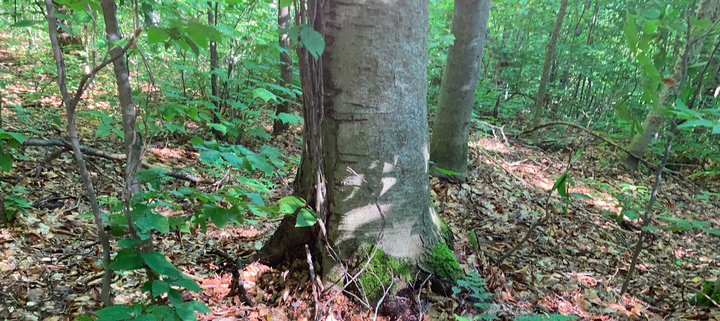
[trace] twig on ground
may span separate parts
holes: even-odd
[[[391,281],[389,285],[384,290],[383,294],[376,304],[373,317],[373,321],[377,320],[379,308],[384,301],[387,296],[392,288],[394,284],[394,280],[395,278],[391,271],[389,271],[391,275]],[[374,276],[379,279],[376,275]]]
[[[305,245],[306,258],[309,270],[311,287],[312,287],[313,299],[315,304],[314,313],[314,320],[318,320],[319,315],[318,314],[319,311],[318,308],[320,305],[316,282],[316,275],[313,262],[311,253],[307,244]]]

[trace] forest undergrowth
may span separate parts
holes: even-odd
[[[466,272],[477,271],[487,280],[488,289],[493,295],[494,311],[503,321],[531,313],[575,314],[584,320],[701,320],[720,319],[720,311],[690,305],[689,298],[702,288],[703,281],[718,278],[718,236],[682,228],[677,219],[704,221],[720,229],[718,182],[688,180],[683,168],[677,169],[663,181],[658,200],[665,212],[672,213],[675,221],[654,220],[659,229],[652,231],[649,246],[640,255],[638,270],[630,285],[630,294],[618,299],[617,292],[625,278],[641,227],[640,218],[616,217],[624,209],[628,209],[633,196],[641,198],[654,181],[651,173],[628,174],[606,158],[613,148],[600,141],[587,141],[582,155],[570,171],[576,185],[570,190],[590,197],[571,201],[565,212],[559,198],[552,197],[547,205],[545,196],[564,169],[570,146],[543,150],[516,139],[506,141],[478,131],[471,137],[469,178],[465,184],[455,184],[435,179],[431,181],[434,206],[451,228],[455,253]],[[11,227],[0,228],[0,317],[9,320],[61,320],[97,310],[102,270],[95,232],[69,151],[27,146],[24,159],[17,163],[14,172],[32,208]],[[368,320],[375,314],[346,296],[324,296],[315,303],[305,262],[295,262],[293,266],[275,269],[247,260],[275,230],[279,219],[259,219],[255,226],[208,227],[207,233],[173,233],[158,240],[156,246],[201,286],[202,292],[194,295],[213,311],[201,320],[309,320],[318,308],[325,320]],[[2,109],[4,126],[19,129],[26,120],[48,139],[62,134],[63,128],[43,120],[47,114],[62,114],[50,78],[44,77],[3,89],[3,105],[23,105],[22,111]],[[448,297],[433,293],[426,286],[417,293],[406,293],[404,307],[377,320],[443,320],[475,311],[471,302],[461,295]],[[188,142],[167,137],[150,142],[146,157],[153,163],[175,168],[191,168],[198,155]],[[105,159],[87,157],[101,195],[121,195],[123,164]],[[112,287],[118,303],[128,303],[141,293],[136,271],[117,275]],[[241,297],[224,298],[231,291],[232,274],[222,267],[229,260],[242,262],[242,280],[254,306],[248,306]],[[269,143],[290,156],[300,151],[296,137],[299,127],[275,138]],[[511,249],[532,224],[546,214],[550,215],[546,223],[532,231],[528,242],[502,262],[497,260]],[[275,176],[271,201],[292,193],[289,177]],[[91,147],[111,151],[119,149],[118,141],[97,139]],[[108,108],[107,102],[92,100],[98,92],[89,91],[85,108]],[[45,90],[44,98],[37,102],[23,100],[30,94]],[[564,136],[585,139],[582,132],[568,131]],[[164,216],[191,214],[184,211],[165,211]],[[86,132],[98,124],[81,123],[81,130]],[[472,234],[479,235],[477,250],[472,244]],[[6,51],[0,61],[13,65]]]

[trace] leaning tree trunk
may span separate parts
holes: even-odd
[[[545,105],[547,84],[549,78],[554,56],[556,51],[558,38],[560,33],[568,2],[567,0],[562,0],[560,6],[547,48],[544,64],[536,98],[533,114],[532,122],[535,124],[541,119]]]
[[[323,275],[330,281],[342,278],[345,272],[339,267],[338,262],[357,260],[364,250],[376,244],[388,255],[419,264],[424,261],[429,249],[439,240],[439,223],[429,200],[426,104],[427,83],[426,79],[428,2],[413,0],[366,0],[363,4],[334,0],[326,0],[322,9],[317,1],[308,1],[308,16],[324,20],[306,22],[325,35],[326,46],[320,62],[310,58],[305,50],[300,53],[300,70],[303,88],[305,125],[303,162],[296,187],[301,196],[312,199],[320,221],[316,237],[321,239]],[[291,234],[292,220],[287,218],[263,252],[278,255],[271,249],[288,245],[276,241]],[[314,15],[313,9],[323,14]]]
[[[456,0],[452,24],[452,31],[455,38],[454,44],[449,49],[445,71],[441,86],[439,108],[434,121],[430,149],[431,171],[434,175],[464,181],[467,175],[468,139],[470,120],[473,108],[478,79],[478,75],[484,47],[486,43],[487,25],[491,0]]]
[[[278,19],[279,37],[278,41],[280,49],[280,86],[287,86],[293,83],[293,78],[292,59],[289,51],[290,45],[290,39],[287,32],[290,24],[290,5],[282,8],[278,8]],[[276,116],[282,113],[289,113],[291,103],[288,96],[284,95],[286,100],[276,106]],[[279,119],[275,119],[273,127],[273,133],[276,134],[285,131],[288,127],[288,125]]]
[[[689,64],[695,50],[693,50],[693,44],[704,39],[691,36],[686,39],[686,43],[683,51],[677,59],[674,66],[670,81],[662,81],[657,106],[653,106],[646,116],[642,126],[642,130],[634,135],[628,148],[629,153],[623,153],[622,164],[629,170],[636,170],[639,164],[639,158],[643,157],[653,139],[658,133],[666,119],[664,109],[666,104],[673,101],[678,91],[683,85],[685,81]],[[714,10],[716,6],[717,0],[704,0],[699,4],[696,15],[700,19],[707,16],[709,10]]]

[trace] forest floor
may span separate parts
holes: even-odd
[[[652,231],[648,245],[640,254],[637,271],[624,298],[618,297],[642,223],[635,219],[618,224],[608,213],[619,213],[620,202],[606,191],[636,191],[653,184],[653,173],[630,174],[616,167],[609,156],[617,152],[598,142],[587,147],[582,157],[572,167],[571,174],[576,184],[570,191],[588,195],[592,198],[572,200],[565,213],[559,196],[547,197],[548,191],[563,172],[571,152],[564,148],[548,152],[517,141],[508,142],[483,135],[472,135],[470,177],[464,185],[431,180],[434,206],[448,223],[455,237],[454,251],[467,272],[478,271],[487,281],[488,290],[494,295],[494,311],[502,321],[531,313],[572,313],[584,320],[720,320],[720,310],[692,306],[687,300],[702,287],[703,281],[720,277],[720,237],[690,229],[672,232],[660,229]],[[34,147],[25,149],[26,160],[16,163],[12,175],[28,190],[26,196],[35,207],[9,227],[0,227],[0,318],[11,320],[63,320],[98,309],[101,272],[96,234],[70,153]],[[249,257],[261,242],[269,238],[278,220],[267,220],[253,226],[210,227],[206,233],[172,234],[158,238],[157,245],[180,269],[197,281],[204,291],[194,296],[208,305],[213,312],[200,318],[204,320],[311,320],[316,312],[325,320],[372,320],[374,313],[344,296],[322,296],[319,307],[313,298],[305,262],[275,269],[250,261],[241,272],[254,307],[243,305],[238,298],[227,298],[231,275],[218,272],[218,259],[207,252],[214,247],[236,257]],[[35,130],[27,134],[52,138],[61,137],[62,129],[43,118],[50,114],[62,115],[52,82],[47,76],[10,83],[2,92],[3,106],[22,105],[25,109],[2,109],[3,129],[21,130],[30,122]],[[664,179],[657,199],[661,207],[673,217],[710,222],[711,227],[720,228],[720,202],[717,182],[689,181],[685,171]],[[445,297],[423,289],[407,298],[410,303],[403,320],[444,320],[474,312],[468,297]],[[100,195],[120,195],[122,164],[104,159],[87,158]],[[191,167],[198,160],[191,146],[170,141],[149,146],[149,155],[158,164]],[[112,285],[116,303],[128,303],[140,296],[140,273],[117,274]],[[495,261],[511,249],[546,211],[552,216],[532,233],[529,241],[502,263]],[[270,143],[292,155],[299,150],[292,133],[277,137]],[[273,197],[278,198],[290,193],[287,177],[279,177]],[[115,152],[120,150],[118,141],[94,140],[92,146]],[[474,230],[479,239],[479,251],[469,245],[469,232]],[[23,68],[4,55],[0,60],[7,68]],[[47,88],[38,103],[25,99],[37,96],[38,88]],[[93,101],[91,94],[88,106],[108,106],[107,102]],[[85,124],[84,137],[91,137],[93,124]],[[668,224],[656,219],[654,224],[662,227]],[[562,136],[582,135],[573,131]]]

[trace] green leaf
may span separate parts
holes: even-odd
[[[703,229],[703,232],[706,233],[716,236],[720,236],[720,230],[712,228],[707,228]]]
[[[278,200],[279,208],[279,212],[282,214],[292,214],[299,208],[305,206],[305,201],[298,197],[294,196],[287,196]]]
[[[317,221],[317,217],[311,210],[304,208],[303,207],[298,214],[296,222],[295,227],[306,227],[313,226]]]
[[[631,220],[634,220],[639,218],[640,216],[635,210],[627,209],[623,209],[621,213],[624,217],[626,217]]]
[[[125,238],[119,241],[118,242],[118,246],[122,248],[130,248],[136,246],[140,244],[140,241],[137,240],[132,238]]]
[[[100,310],[95,313],[99,318],[98,321],[102,320],[103,321],[114,321],[125,320],[129,319],[133,317],[133,310],[127,306],[116,305],[107,307]]]
[[[676,127],[679,129],[689,128],[702,127],[706,127],[711,128],[716,125],[713,121],[706,119],[694,119],[685,122],[678,126]]]
[[[164,29],[156,27],[149,27],[147,30],[147,34],[148,42],[152,44],[155,43],[165,42],[167,40],[171,38],[171,37]]]
[[[267,175],[271,174],[273,171],[273,169],[270,163],[263,157],[259,155],[255,154],[251,154],[246,156],[247,159],[250,163],[254,169],[258,169],[262,171]]]
[[[23,133],[15,132],[5,132],[5,134],[6,134],[14,139],[17,143],[21,145],[25,141],[26,137],[27,136]]]
[[[201,292],[202,288],[193,280],[187,276],[186,275],[180,274],[177,279],[170,282],[173,285],[185,288],[186,289],[193,292]]]
[[[474,229],[470,231],[469,236],[470,242],[472,247],[477,250],[478,248],[479,250],[479,243],[477,235],[475,230]]]
[[[280,113],[275,117],[278,119],[282,122],[286,124],[291,124],[295,125],[299,124],[302,119],[302,118],[294,114],[286,113]]]
[[[633,16],[626,10],[626,17],[623,29],[626,43],[630,49],[630,50],[634,55],[637,49],[638,37],[638,32],[636,24]]]
[[[251,136],[260,138],[265,139],[269,139],[273,137],[265,131],[262,126],[255,126],[247,130],[247,133]]]
[[[713,127],[712,134],[720,134],[720,123],[718,124]]]
[[[150,237],[152,230],[156,230],[161,233],[166,234],[169,232],[169,224],[168,220],[165,216],[154,213],[151,208],[143,204],[136,204],[131,212],[132,217],[140,235],[143,240]]]
[[[118,253],[115,257],[112,262],[109,266],[110,269],[114,271],[135,270],[143,267],[143,261],[139,254],[135,248],[126,248],[118,251]]]
[[[164,281],[160,280],[153,280],[152,285],[152,289],[151,291],[152,297],[157,297],[162,295],[168,292],[170,288],[170,284]]]
[[[276,101],[277,101],[278,97],[276,95],[264,88],[255,88],[253,92],[253,99],[258,98],[262,99],[266,103],[271,100]]]
[[[219,228],[221,228],[227,224],[230,220],[230,214],[227,209],[216,206],[211,206],[204,211],[210,218],[213,223]]]
[[[321,34],[310,26],[305,24],[301,26],[299,34],[301,42],[312,56],[317,60],[324,50],[325,46],[325,42]]]
[[[552,188],[552,190],[557,190],[559,195],[563,197],[568,197],[567,186],[568,173],[564,172],[555,182]]]
[[[18,28],[29,27],[34,25],[43,24],[46,22],[42,20],[21,20],[9,26],[12,28]]]
[[[212,123],[208,125],[211,128],[219,132],[224,135],[228,134],[227,133],[227,128],[225,125],[216,123]]]
[[[642,226],[641,230],[649,232],[653,232],[658,230],[658,227],[652,225]]]
[[[199,158],[204,164],[212,166],[217,164],[221,157],[221,152],[220,152],[216,150],[205,150],[207,151],[202,151],[199,156]]]
[[[142,259],[149,268],[163,275],[176,275],[180,273],[175,266],[170,263],[164,255],[156,251],[141,254]]]
[[[292,5],[294,0],[279,0],[279,8],[284,8],[289,6]]]
[[[3,172],[8,172],[12,170],[13,159],[11,155],[9,154],[4,153],[0,152],[0,171]]]
[[[592,200],[593,198],[590,196],[586,194],[580,193],[570,193],[570,197],[578,199],[588,200]]]

